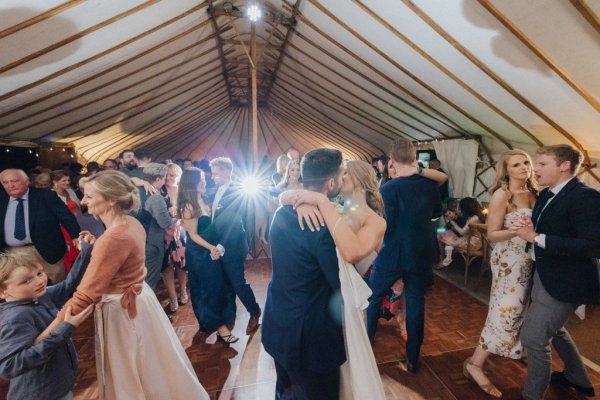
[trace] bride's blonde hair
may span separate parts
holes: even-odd
[[[360,187],[365,193],[367,203],[371,209],[380,215],[383,215],[383,200],[379,191],[376,175],[371,165],[364,161],[356,160],[349,160],[345,162],[348,173],[354,183],[355,187]]]

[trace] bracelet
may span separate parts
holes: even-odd
[[[342,217],[341,215],[335,223],[332,231],[331,237],[332,235],[332,239],[334,237],[336,229],[337,229],[338,224],[342,218]]]

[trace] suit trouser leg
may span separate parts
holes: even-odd
[[[424,318],[425,300],[424,296],[427,277],[413,274],[406,274],[403,276],[404,284],[404,290],[406,301],[406,320],[407,338],[406,349],[407,359],[411,364],[416,365],[420,354],[420,350],[424,337]]]
[[[275,398],[277,400],[283,400],[294,399],[292,383],[288,374],[286,370],[276,360],[275,363],[276,377]]]
[[[565,364],[565,373],[570,382],[586,387],[593,387],[589,376],[579,354],[578,350],[564,326],[573,313],[577,306],[559,301],[546,292],[536,271],[534,278],[531,305],[527,312],[521,332],[521,341],[527,351],[528,359],[528,372],[523,391],[523,397],[528,400],[542,400],[549,384],[552,370],[552,363],[550,343],[554,343],[556,350]]]
[[[295,371],[288,371],[275,361],[275,367],[277,375],[276,390],[275,400],[328,400],[339,399],[340,393],[340,369],[336,368],[330,372],[322,373],[317,373],[310,371],[303,370]]]
[[[367,328],[369,339],[372,343],[374,341],[374,337],[377,327],[380,312],[381,302],[392,286],[400,277],[400,273],[397,269],[377,268],[373,268],[369,279],[370,287],[373,293],[372,294],[367,311]]]
[[[251,316],[256,315],[259,311],[259,307],[254,294],[249,284],[246,280],[244,275],[245,253],[227,258],[222,259],[222,264],[228,279],[234,291]]]
[[[164,245],[158,246],[150,243],[146,243],[145,256],[145,262],[147,270],[147,274],[145,280],[152,289],[155,290],[157,285],[160,278],[160,272],[161,272],[164,259],[165,250]]]

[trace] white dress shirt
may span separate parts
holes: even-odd
[[[15,238],[14,233],[16,221],[16,214],[18,203],[18,199],[14,197],[10,196],[4,223],[5,242],[8,247],[18,247],[32,244],[30,233],[29,220],[29,208],[28,199],[29,189],[21,198],[23,201],[25,225],[25,231],[26,235],[24,239],[20,240]]]
[[[228,188],[231,184],[229,182],[225,184],[220,186],[219,187],[215,195],[214,202],[213,200],[211,211],[211,221],[214,221],[214,218],[220,202],[224,193]]]

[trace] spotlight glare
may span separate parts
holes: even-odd
[[[254,4],[247,9],[247,14],[249,19],[253,22],[257,22],[262,16],[262,12],[259,7],[255,4]]]
[[[241,189],[245,195],[252,196],[256,195],[258,193],[260,186],[260,182],[258,178],[254,176],[249,176],[244,178],[243,178],[240,184],[241,185]]]

